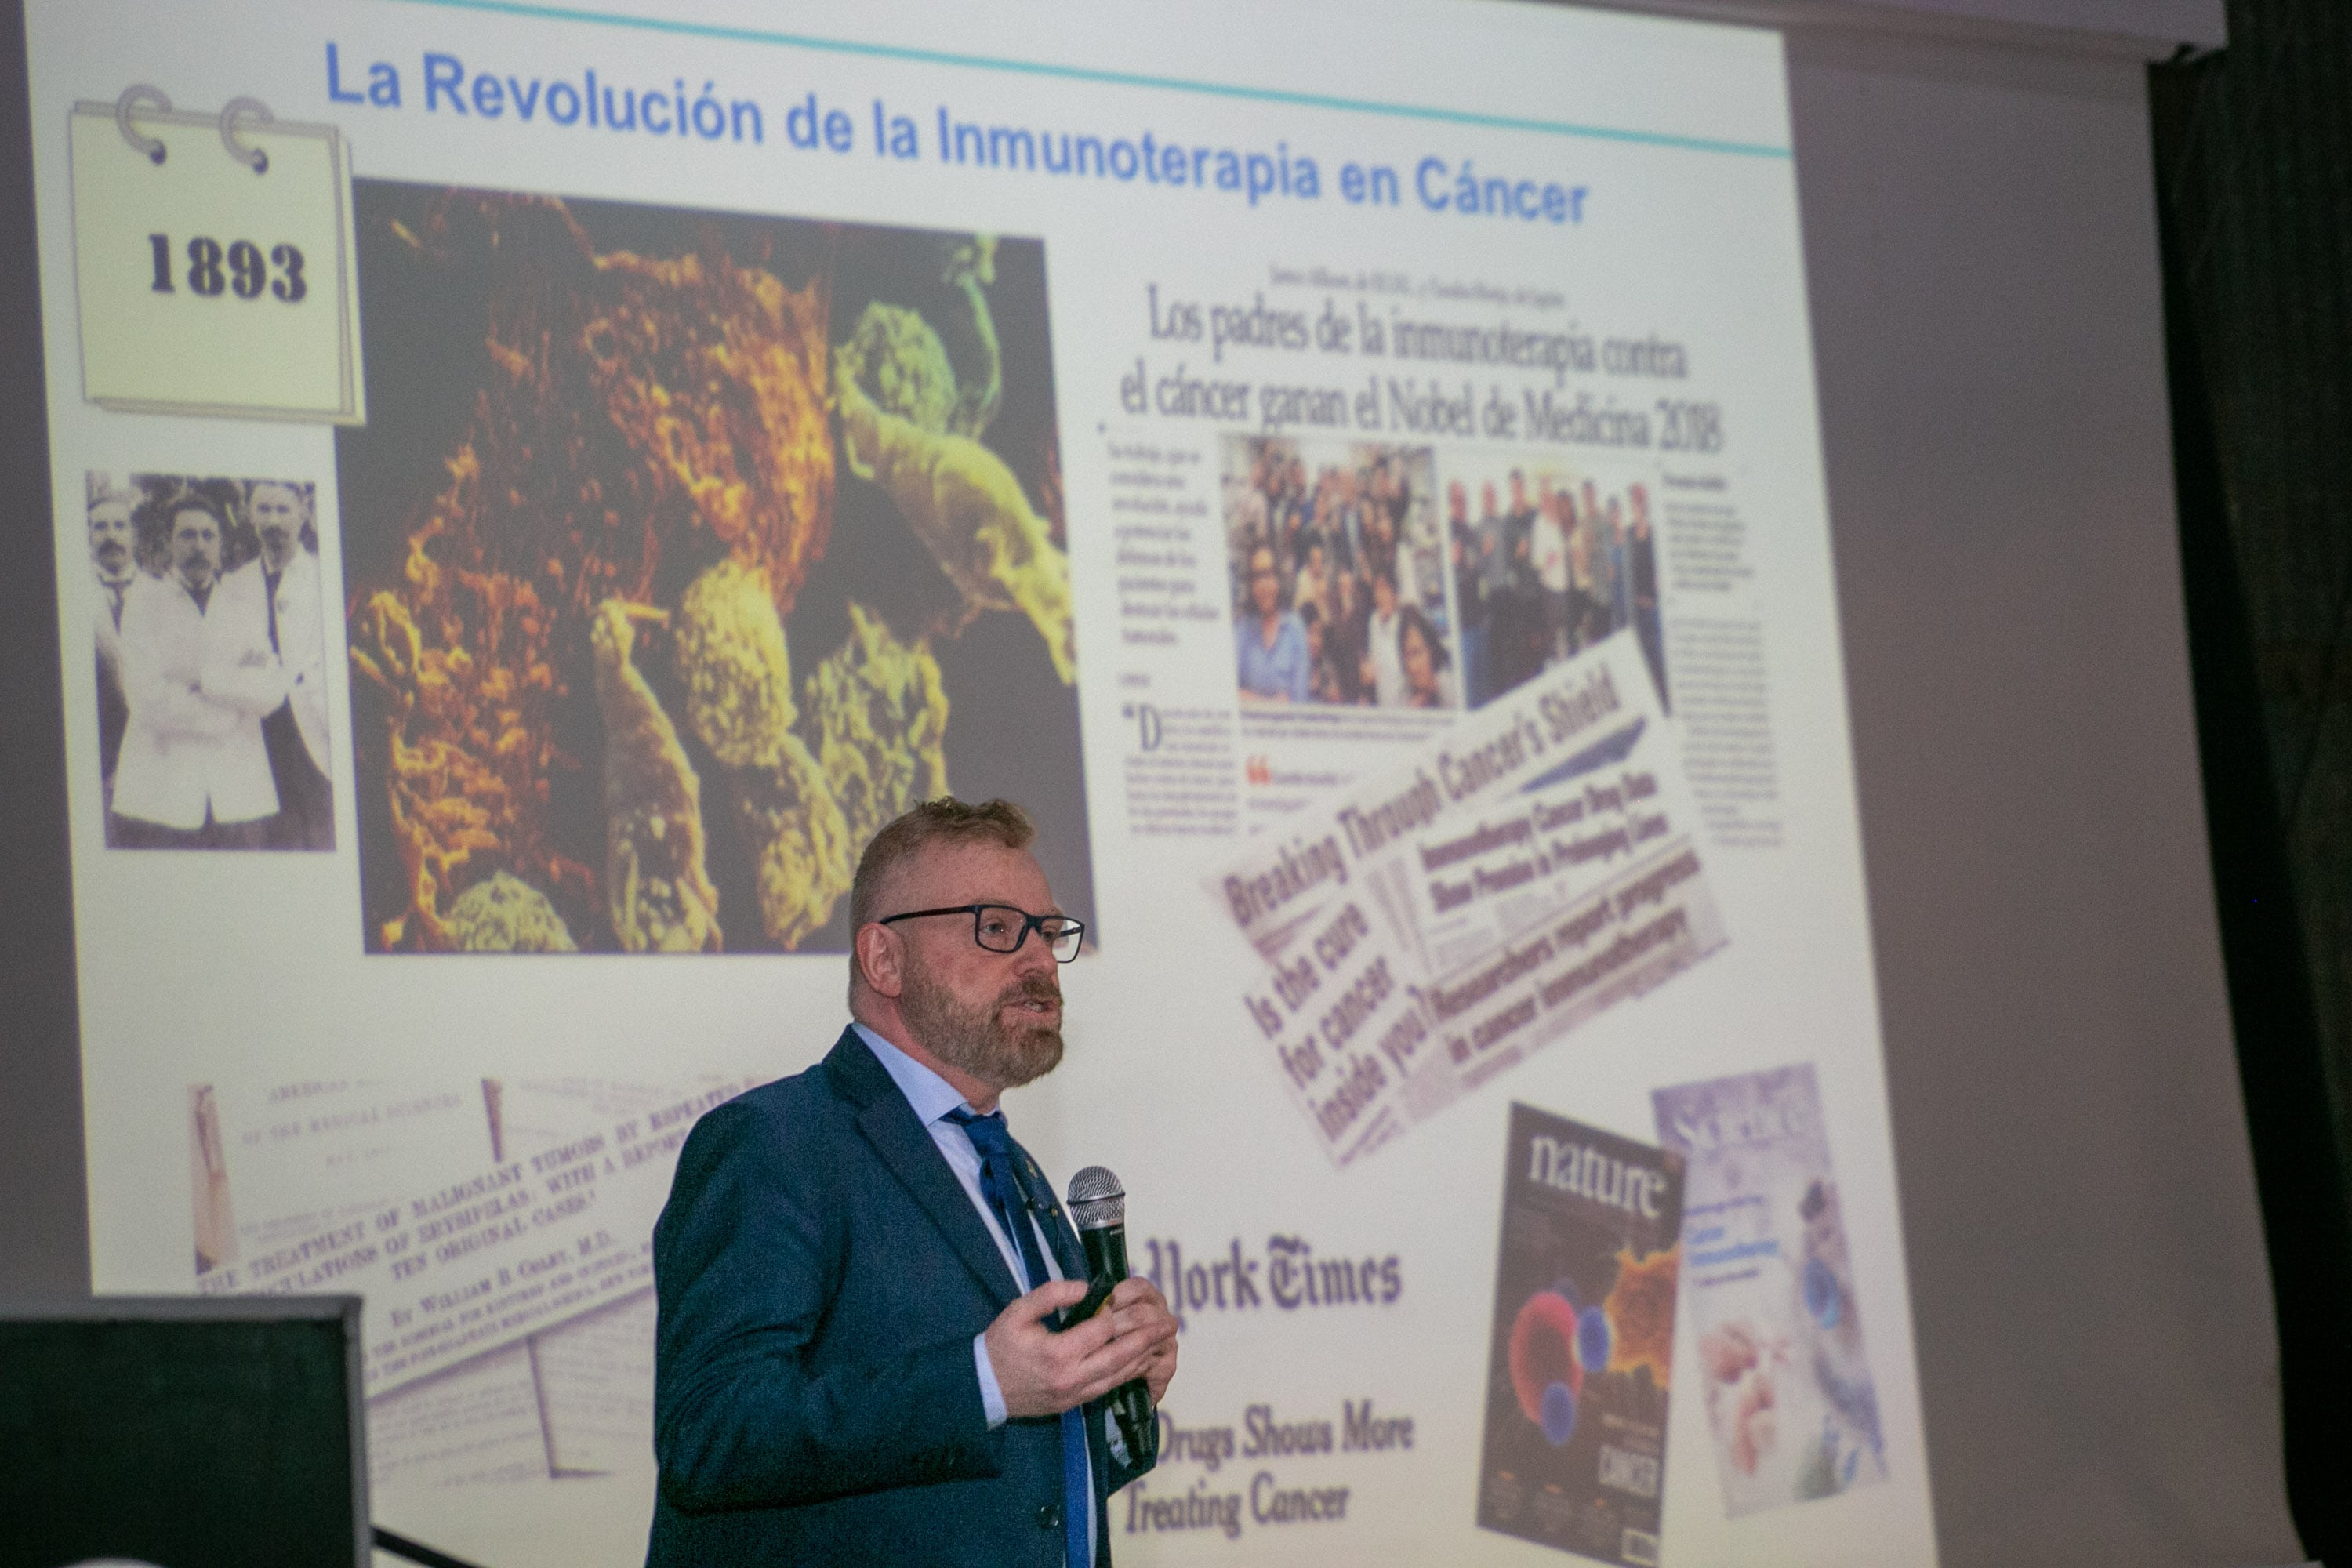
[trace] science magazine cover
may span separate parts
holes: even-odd
[[[1883,1442],[1841,1209],[1812,1068],[1800,1065],[1655,1090],[1653,1097],[1660,1140],[1689,1161],[1685,1236],[1691,1267],[1690,1308],[1726,1510],[1730,1517],[1838,1493],[1885,1479]]]

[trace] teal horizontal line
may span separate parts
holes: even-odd
[[[516,0],[398,0],[402,3],[439,8],[580,23],[690,37],[1177,92],[1668,148],[1680,151],[1784,159],[1791,154],[1785,147],[1381,101],[864,42],[665,18],[620,15]]]

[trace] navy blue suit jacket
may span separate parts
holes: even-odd
[[[987,1426],[971,1342],[1017,1295],[1014,1279],[971,1201],[888,1073],[851,1029],[816,1068],[750,1091],[707,1114],[686,1141],[654,1241],[658,1311],[655,1442],[660,1474],[647,1566],[874,1562],[1060,1567],[1064,1548],[1059,1419],[1048,1416]],[[1104,1444],[1100,1403],[1087,1414],[1097,1493],[1097,1564],[1109,1564],[1108,1495],[1150,1467],[1115,1465]],[[1041,1216],[1066,1278],[1086,1276],[1075,1234],[1034,1163],[1024,1175],[1052,1213]]]

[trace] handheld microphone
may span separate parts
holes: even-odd
[[[1089,1290],[1080,1316],[1090,1315],[1089,1303],[1097,1307],[1116,1285],[1129,1276],[1124,1229],[1124,1189],[1118,1177],[1107,1168],[1096,1164],[1078,1171],[1070,1181],[1066,1199],[1087,1260]],[[1118,1386],[1107,1396],[1131,1462],[1146,1463],[1157,1453],[1159,1427],[1144,1380],[1137,1378]]]

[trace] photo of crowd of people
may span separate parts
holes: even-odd
[[[88,476],[88,538],[91,570],[106,843],[127,848],[333,848],[332,759],[323,662],[322,594],[311,483],[133,474],[124,487],[96,472]]]
[[[1436,525],[1432,451],[1370,444],[1236,437],[1225,441],[1224,497],[1238,689],[1244,706],[1291,703],[1457,710],[1461,704],[1444,582],[1444,543]]]
[[[1647,491],[1640,482],[1606,494],[1592,478],[1513,464],[1449,463],[1445,486],[1448,544],[1453,563],[1468,705],[1474,708],[1621,629],[1633,627],[1663,705],[1670,711],[1659,605],[1657,548]]]

